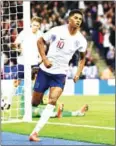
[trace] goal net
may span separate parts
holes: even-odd
[[[29,26],[30,28],[30,2],[16,1],[1,1],[1,118],[2,122],[21,121],[28,121],[28,122],[32,120],[31,96],[31,67],[25,63],[23,64],[25,65],[19,64],[17,63],[17,59],[19,55],[20,57],[20,52],[17,51],[13,44],[17,36],[22,30],[23,29],[28,29]],[[19,83],[19,86],[17,86],[17,83]]]

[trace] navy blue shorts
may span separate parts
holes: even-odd
[[[54,74],[48,73],[44,71],[41,69],[39,69],[36,79],[34,87],[34,91],[43,93],[50,87],[59,87],[63,89],[65,84],[66,75],[64,74]]]

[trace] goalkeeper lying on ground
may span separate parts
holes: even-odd
[[[79,110],[73,111],[65,111],[64,108],[64,104],[62,103],[58,103],[57,101],[57,105],[51,117],[58,117],[59,118],[64,117],[79,116],[83,116],[86,114],[84,113],[88,111],[88,105],[86,104],[82,106]],[[43,112],[43,111],[45,107],[48,102],[48,98],[46,96],[43,98],[43,102],[37,107],[33,107],[32,110],[33,112],[32,113],[33,117],[40,117],[42,112]]]

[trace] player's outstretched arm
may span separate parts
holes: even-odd
[[[75,74],[73,81],[74,79],[75,84],[79,78],[80,75],[82,71],[85,64],[85,58],[86,52],[80,52],[80,59],[78,65],[78,69],[76,75]]]
[[[44,49],[45,44],[43,38],[41,37],[37,42],[38,50],[41,56],[43,62],[46,67],[46,68],[50,68],[52,65],[51,61],[49,61],[45,53],[45,47]]]

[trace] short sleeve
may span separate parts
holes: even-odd
[[[78,52],[86,52],[87,48],[87,41],[85,40],[83,41],[81,41],[81,45],[78,50],[80,51]]]

